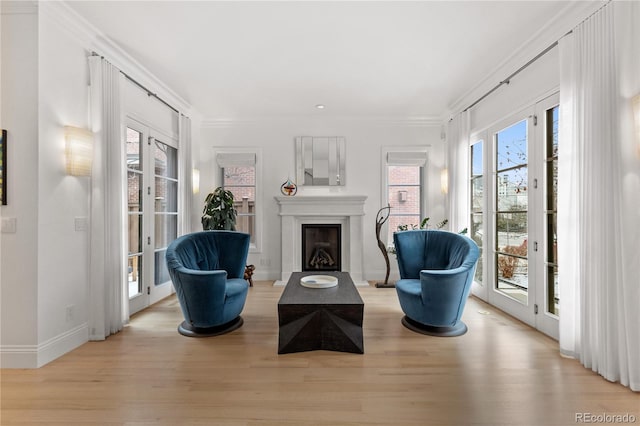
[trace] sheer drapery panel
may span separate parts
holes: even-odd
[[[128,298],[125,290],[126,274],[125,264],[126,250],[124,234],[125,214],[125,162],[123,144],[123,125],[121,91],[123,76],[119,70],[101,57],[91,55],[89,59],[90,79],[91,124],[94,135],[94,157],[91,181],[91,222],[90,233],[89,336],[90,340],[103,340],[108,336],[121,330],[128,319]]]
[[[618,382],[640,392],[640,334],[638,258],[629,258],[629,251],[637,253],[638,239],[632,242],[625,233],[638,227],[627,211],[630,203],[637,207],[639,194],[628,193],[625,187],[624,140],[633,132],[630,126],[623,125],[624,105],[621,101],[619,78],[622,74],[616,48],[618,44],[631,37],[632,27],[628,13],[618,14],[621,19],[614,19],[614,8],[638,7],[621,2],[609,4],[576,27],[572,33],[559,41],[560,59],[560,128],[558,210],[559,269],[560,295],[560,348],[562,353],[579,359],[581,363],[611,381]]]

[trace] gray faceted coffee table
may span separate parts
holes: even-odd
[[[278,303],[279,331],[279,343],[278,350],[279,354],[316,350],[324,350],[348,352],[360,354],[364,353],[362,326],[363,322],[364,304],[351,278],[347,272],[322,272],[323,275],[330,275],[338,278],[338,285],[330,288],[309,288],[301,285],[299,280],[303,277],[318,274],[313,272],[293,272],[284,290]]]

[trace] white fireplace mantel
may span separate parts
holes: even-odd
[[[275,197],[279,207],[279,213],[281,217],[282,251],[282,258],[281,281],[276,282],[276,285],[282,285],[287,283],[292,272],[298,272],[302,270],[302,224],[341,224],[342,270],[349,273],[356,285],[368,285],[364,279],[363,272],[363,223],[365,196],[343,195],[299,195],[297,196],[279,196]]]

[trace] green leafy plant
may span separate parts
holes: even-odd
[[[421,229],[428,229],[430,226],[429,222],[430,218],[428,217],[424,217],[418,226],[418,224],[406,224],[398,225],[397,231],[401,231]],[[442,229],[449,221],[445,219],[437,224],[436,225],[436,229]]]
[[[213,192],[208,194],[205,200],[205,205],[203,210],[203,214],[201,219],[203,230],[230,230],[235,231],[237,212],[234,206],[234,197],[232,192],[221,187],[217,187]]]

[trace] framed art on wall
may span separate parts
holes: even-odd
[[[7,173],[6,174],[7,166],[7,132],[3,128],[0,135],[0,200],[2,205],[7,205],[7,187],[6,183]]]

